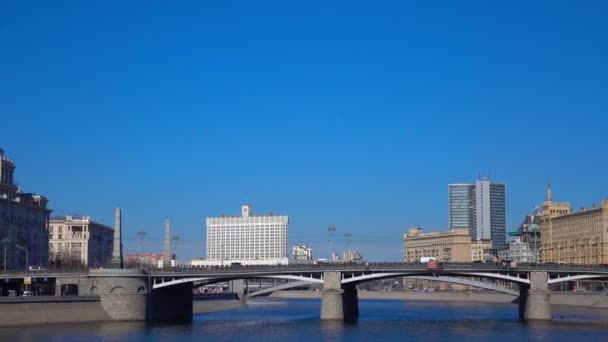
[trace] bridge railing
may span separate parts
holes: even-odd
[[[80,268],[81,269],[55,269],[33,270],[0,270],[0,277],[5,276],[17,276],[22,275],[26,276],[37,277],[54,274],[87,274],[89,270]]]
[[[197,272],[230,273],[242,271],[298,271],[347,270],[352,271],[381,270],[416,269],[425,270],[429,267],[427,263],[415,262],[375,262],[371,263],[330,263],[308,264],[270,265],[236,265],[214,266],[187,266],[149,270],[152,273],[188,273]],[[517,263],[516,265],[506,262],[490,262],[480,263],[458,262],[445,262],[440,264],[439,269],[480,271],[501,270],[523,271],[542,270],[561,272],[569,270],[574,272],[591,271],[604,271],[608,272],[608,265],[583,265],[548,263]]]
[[[341,271],[395,271],[407,269],[414,270],[427,270],[429,264],[418,262],[369,262],[367,263],[330,263],[275,265],[242,265],[177,267],[157,269],[144,269],[143,271],[151,274],[208,273],[230,273],[250,271],[257,272],[269,272],[282,271],[295,272],[328,271],[332,270]],[[548,263],[517,263],[514,268],[510,263],[495,262],[477,263],[445,262],[439,264],[438,270],[459,270],[482,271],[527,271],[542,270],[550,272],[608,272],[608,265],[583,265]],[[89,269],[46,269],[42,270],[0,270],[0,276],[27,276],[36,277],[55,274],[90,274]],[[90,269],[97,273],[104,271],[104,269]],[[106,269],[111,273],[116,273],[111,269]]]

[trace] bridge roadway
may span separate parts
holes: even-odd
[[[400,277],[436,277],[444,280],[453,277],[499,279],[518,284],[520,291],[520,317],[525,320],[551,320],[548,285],[553,283],[589,279],[608,279],[608,266],[596,266],[544,264],[520,264],[515,267],[493,263],[442,263],[438,269],[429,269],[427,264],[417,263],[383,263],[345,264],[330,263],[317,265],[298,264],[278,266],[181,267],[168,269],[148,270],[116,269],[91,269],[85,272],[63,271],[52,271],[0,272],[0,279],[7,278],[40,277],[55,278],[58,283],[78,282],[80,295],[99,295],[105,310],[116,320],[160,320],[191,319],[192,287],[217,282],[256,278],[275,278],[323,284],[321,315],[322,320],[355,320],[358,316],[358,301],[356,285],[368,281]]]

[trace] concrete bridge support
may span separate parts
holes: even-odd
[[[322,292],[321,315],[321,320],[333,320],[349,322],[355,321],[359,317],[358,300],[356,285],[348,285],[342,288],[341,283],[341,272],[324,272],[324,284]]]
[[[324,272],[323,274],[324,280],[321,304],[321,320],[337,320],[341,321],[344,320],[343,300],[342,296],[344,292],[341,287],[341,272]]]
[[[81,294],[98,295],[103,309],[113,320],[122,321],[188,321],[192,320],[193,309],[191,284],[187,283],[153,290],[149,277],[139,270],[105,269],[107,270],[91,271],[89,276],[81,280]]]
[[[520,285],[519,315],[521,320],[532,321],[552,320],[552,316],[550,302],[550,292],[548,288],[548,276],[547,272],[531,272],[529,276],[530,281],[530,285]]]
[[[355,285],[346,285],[343,289],[343,293],[342,298],[344,317],[344,321],[349,322],[356,321],[359,315],[358,298],[358,293]]]
[[[239,279],[235,280],[229,281],[229,291],[233,293],[237,294],[238,297],[242,302],[245,298],[245,280],[242,279]]]
[[[55,296],[61,296],[62,294],[61,288],[62,284],[60,278],[56,278],[55,285]]]

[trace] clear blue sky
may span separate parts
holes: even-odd
[[[112,225],[115,205],[123,207],[126,252],[137,251],[136,230],[147,230],[146,250],[160,253],[165,215],[172,218],[174,233],[183,237],[178,246],[179,259],[204,255],[204,217],[239,213],[241,203],[250,202],[256,212],[290,215],[289,243],[310,243],[317,257],[328,256],[327,225],[335,224],[338,250],[344,247],[343,233],[352,232],[352,246],[372,260],[401,260],[403,233],[413,224],[431,231],[448,228],[447,183],[471,182],[491,168],[492,180],[507,183],[508,230],[514,230],[534,205],[543,202],[547,177],[551,177],[555,200],[569,200],[575,207],[591,205],[608,196],[608,46],[608,6],[604,1],[438,2],[285,2],[242,2],[72,1],[9,1],[0,6],[0,145],[17,164],[17,180],[25,191],[46,195],[55,214],[78,213]]]

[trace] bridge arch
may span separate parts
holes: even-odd
[[[430,275],[426,272],[404,272],[406,273],[398,272],[392,272],[390,273],[375,273],[363,274],[358,276],[348,277],[344,277],[341,282],[343,284],[357,284],[369,281],[394,278],[399,277],[440,277],[434,275]],[[447,273],[441,276],[448,277],[476,277],[503,280],[520,284],[531,284],[529,279],[507,274],[495,273],[463,272],[459,272],[457,273]]]
[[[249,276],[237,277],[232,276],[230,277],[206,277],[204,278],[200,277],[173,279],[169,281],[162,281],[154,280],[153,289],[176,285],[179,284],[199,282],[205,282],[205,285],[211,284],[219,282],[243,279],[262,278],[294,280],[299,281],[305,281],[313,283],[318,283],[322,284],[323,280],[319,278],[309,277],[301,275],[257,275],[253,276]]]
[[[490,290],[515,296],[519,296],[519,292],[479,281],[448,276],[439,276],[407,275],[397,274],[399,273],[389,274],[384,273],[383,277],[374,279],[367,277],[368,281],[380,279],[387,279],[399,277],[404,277],[410,279],[429,280],[470,286],[478,288]],[[322,281],[299,280],[292,283],[282,284],[250,293],[248,296],[250,298],[282,290],[318,283],[322,283]],[[342,282],[346,284],[350,282]]]
[[[110,290],[110,294],[120,294],[125,293],[125,288],[121,286],[115,286]]]
[[[569,275],[565,277],[558,277],[551,279],[548,280],[548,284],[553,284],[561,282],[572,281],[582,280],[608,278],[608,276],[604,275],[573,275],[571,276]]]

